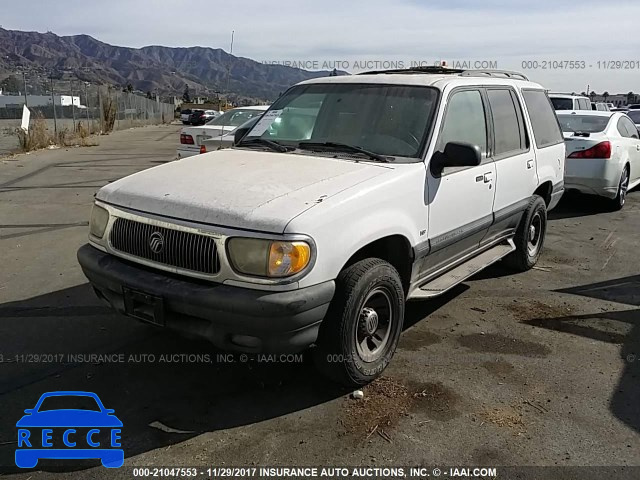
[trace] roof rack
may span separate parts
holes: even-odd
[[[507,70],[466,70],[451,68],[444,66],[418,66],[405,69],[396,69],[362,72],[357,75],[399,74],[453,74],[462,76],[475,77],[481,76],[503,78],[529,80],[527,76],[521,73]]]
[[[529,81],[529,78],[525,75],[519,72],[504,70],[467,70],[463,72],[462,71],[461,76],[485,76],[503,78],[514,78]]]
[[[417,66],[413,67],[404,69],[397,69],[373,71],[359,73],[358,75],[365,75],[388,74],[414,74],[418,73],[429,74],[461,74],[466,70],[456,69],[440,66]]]

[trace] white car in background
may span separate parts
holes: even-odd
[[[184,158],[204,153],[202,147],[205,140],[216,138],[223,138],[227,135],[232,133],[237,128],[253,118],[261,116],[270,106],[249,106],[236,108],[229,110],[222,115],[201,126],[187,127],[183,128],[180,133],[180,145],[177,150],[177,155],[178,159]]]
[[[563,94],[550,93],[549,97],[556,111],[569,110],[567,111],[583,110],[592,111],[591,101],[588,97]]]
[[[619,210],[624,206],[628,190],[640,184],[640,135],[636,126],[626,114],[617,112],[575,111],[571,112],[558,112],[557,116],[564,134],[567,148],[567,156],[565,176],[565,186],[566,190],[575,189],[583,193],[599,195],[610,199],[612,209]]]
[[[237,133],[242,129],[246,134],[259,120],[261,116],[255,116],[229,133],[227,133],[221,136],[217,136],[206,140],[203,140],[200,146],[200,153],[205,153],[226,148],[230,148],[234,145]]]

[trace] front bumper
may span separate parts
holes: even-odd
[[[207,338],[221,349],[246,352],[285,353],[302,351],[315,342],[320,324],[326,314],[336,286],[333,281],[297,290],[280,292],[250,289],[190,279],[162,272],[126,261],[101,251],[87,244],[80,248],[77,255],[83,271],[99,297],[106,301],[120,313],[127,314],[124,289],[139,291],[162,299],[164,325],[169,328]]]

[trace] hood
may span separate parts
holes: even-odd
[[[95,198],[110,204],[153,214],[226,227],[276,233],[283,233],[290,220],[334,195],[379,175],[387,174],[393,170],[393,166],[294,154],[234,149],[213,152],[166,164],[143,171],[109,184],[98,191]]]

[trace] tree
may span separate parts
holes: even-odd
[[[595,91],[591,91],[589,95],[592,101],[594,101],[596,96],[597,96],[597,93]]]
[[[587,96],[587,93],[583,91],[582,93],[581,91],[581,96]]]
[[[632,104],[636,102],[636,94],[633,93],[635,92],[630,91],[627,95],[627,102],[628,104]]]
[[[182,98],[185,103],[191,103],[191,99],[188,85],[185,85],[184,93],[183,94]]]
[[[146,96],[146,98],[151,99],[153,99],[153,95],[152,95],[151,91],[147,91]]]
[[[126,91],[129,93],[132,93],[133,91],[133,87],[131,83],[128,83],[126,87]]]
[[[605,103],[610,95],[608,91],[605,91],[602,96],[604,100]]]
[[[0,87],[4,92],[5,94],[10,93],[17,93],[21,91],[21,83],[15,76],[11,75],[6,78],[0,83]]]

